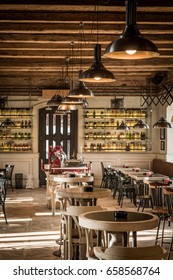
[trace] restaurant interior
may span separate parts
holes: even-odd
[[[173,90],[173,6],[168,0],[160,1],[125,0],[61,1],[27,1],[1,1],[0,8],[0,186],[0,260],[121,260],[125,259],[148,260],[173,260]]]

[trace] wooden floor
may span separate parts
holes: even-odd
[[[6,202],[6,210],[8,222],[6,226],[2,212],[0,212],[0,260],[56,260],[61,259],[53,254],[60,248],[56,242],[59,237],[60,229],[60,220],[59,211],[58,209],[55,216],[51,216],[51,210],[47,208],[46,199],[46,188],[39,188],[37,189],[14,189],[14,191],[9,190]],[[156,232],[156,229],[148,231],[143,231],[138,234],[139,245],[144,246],[148,244],[153,245]],[[118,209],[116,199],[109,198],[107,199],[102,199],[98,200],[98,204],[109,209]],[[129,200],[125,199],[123,207],[125,209],[134,208],[136,210]],[[171,236],[172,226],[166,229]],[[146,210],[150,212],[150,209]]]

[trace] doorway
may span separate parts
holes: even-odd
[[[70,113],[62,115],[55,115],[56,108],[52,108],[51,110],[47,108],[43,108],[39,110],[39,171],[40,169],[39,176],[39,185],[46,185],[45,177],[45,173],[41,169],[41,159],[44,163],[48,163],[49,150],[49,146],[52,146],[53,148],[58,145],[63,147],[63,149],[67,156],[67,160],[71,158],[76,159],[77,155],[78,124],[78,111],[76,110],[70,112]]]

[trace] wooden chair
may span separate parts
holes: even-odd
[[[158,245],[149,246],[141,247],[126,247],[116,246],[112,245],[111,247],[104,249],[105,248],[95,246],[94,249],[94,253],[98,259],[103,260],[157,260],[166,259],[167,255],[167,250],[166,250]]]
[[[63,231],[64,243],[64,251],[68,253],[65,255],[65,259],[85,259],[92,255],[92,245],[95,244],[96,246],[97,238],[97,234],[93,231],[87,231],[79,225],[78,216],[86,212],[97,211],[103,209],[99,206],[69,206],[68,210],[62,213],[65,217],[66,222],[65,227]]]

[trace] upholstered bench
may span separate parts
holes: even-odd
[[[153,159],[152,167],[152,171],[155,173],[159,173],[167,176],[171,178],[173,178],[173,162],[170,162],[164,161],[160,159]]]

